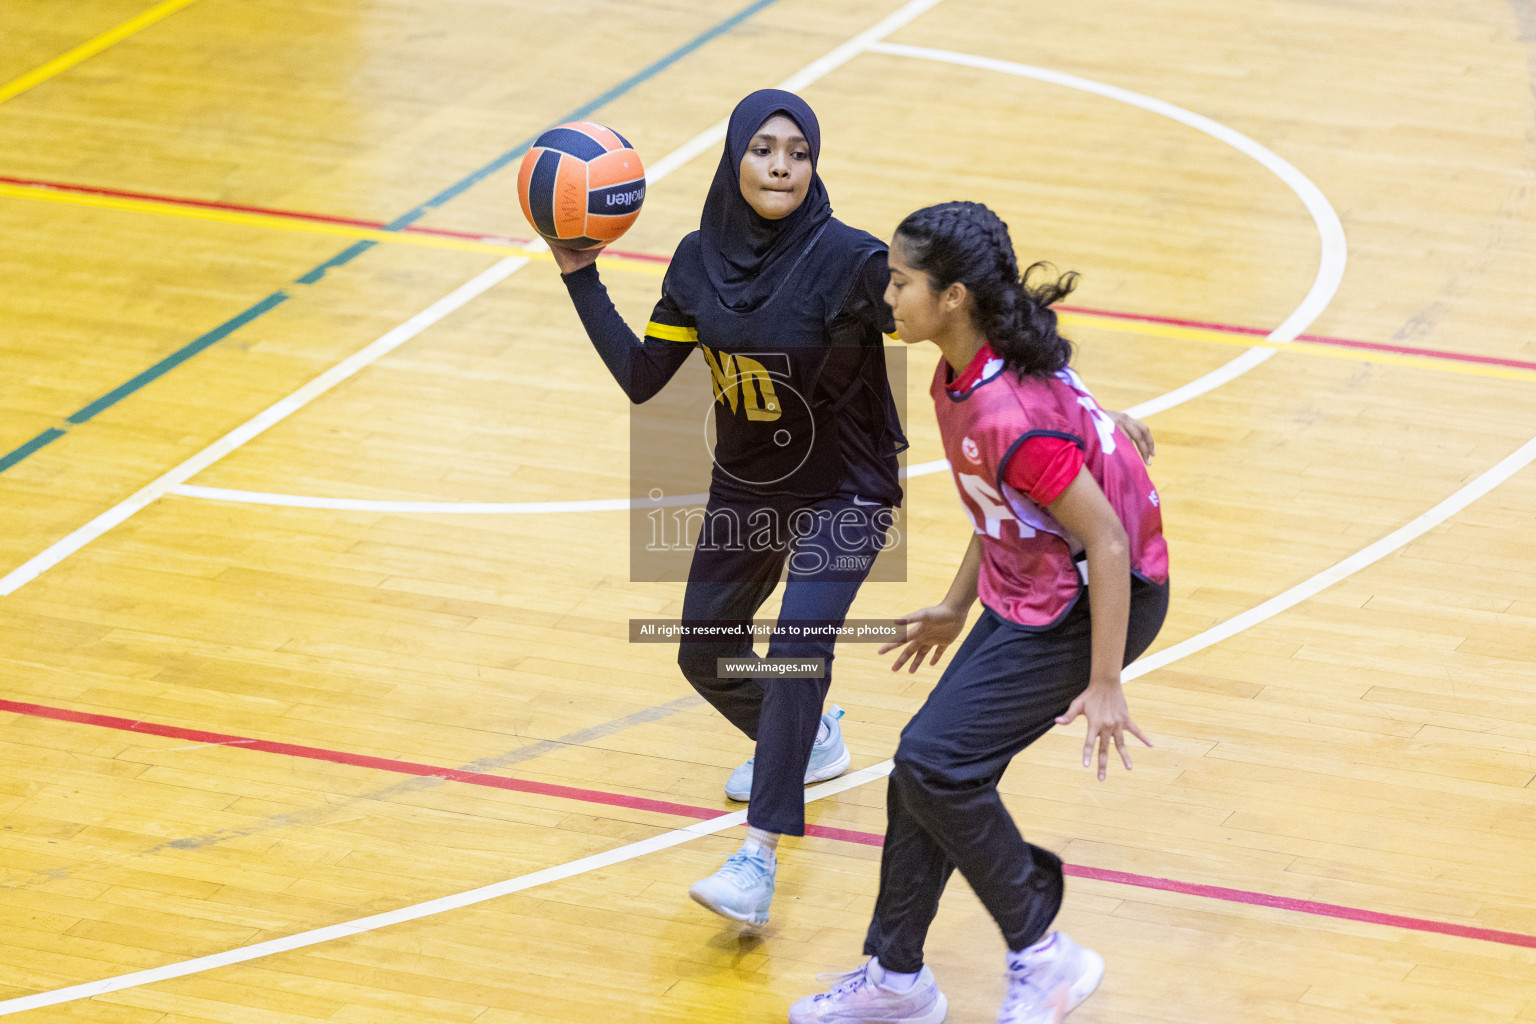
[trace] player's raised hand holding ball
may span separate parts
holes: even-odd
[[[591,264],[603,247],[619,238],[636,221],[644,199],[646,184],[643,165],[633,147],[616,131],[592,122],[569,122],[546,131],[535,142],[522,161],[517,182],[521,207],[530,224],[548,243],[562,273],[567,274]]]

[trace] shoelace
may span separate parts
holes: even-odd
[[[817,982],[833,985],[832,989],[815,997],[816,1001],[836,999],[854,994],[869,984],[868,973],[868,964],[846,973],[825,973],[817,975]]]
[[[768,871],[765,860],[739,850],[727,860],[718,873],[739,886],[744,886],[754,882]]]
[[[1042,973],[1040,966],[1032,964],[1017,968],[1010,966],[1007,972],[1009,983],[1001,1008],[1005,1011],[1034,1005],[1047,996],[1043,989],[1034,984],[1035,976]]]
[[[832,736],[830,728],[826,737],[818,739],[813,745],[813,747],[820,748],[824,748],[831,739]],[[741,768],[751,768],[755,767],[755,756],[746,761]]]
[[[817,739],[812,746],[824,746],[832,739],[832,730],[828,726],[826,736],[822,737],[819,733]],[[754,766],[755,762],[755,756],[746,761],[742,767]],[[842,710],[839,708],[833,708],[837,715],[834,719],[842,717]]]

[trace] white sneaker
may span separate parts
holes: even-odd
[[[830,980],[834,983],[827,992],[802,998],[790,1008],[788,1016],[791,1024],[940,1024],[947,1015],[947,999],[938,988],[930,969],[925,964],[909,990],[899,991],[883,986],[885,972],[873,956],[866,964],[855,970],[842,975],[820,976],[818,980]]]
[[[739,850],[714,874],[695,883],[688,891],[692,899],[722,916],[758,927],[766,925],[775,888],[776,859],[771,860],[756,853]]]
[[[1057,1024],[1096,990],[1103,977],[1106,964],[1100,955],[1079,945],[1063,932],[1054,932],[1044,940],[1025,950],[1007,954],[1008,989],[999,1013],[999,1024]]]
[[[843,740],[839,720],[844,714],[844,710],[834,704],[821,718],[828,734],[813,745],[804,780],[806,785],[835,778],[844,773],[851,764],[851,757]],[[726,785],[725,792],[729,799],[740,802],[749,802],[754,771],[755,757],[746,761],[733,772]]]

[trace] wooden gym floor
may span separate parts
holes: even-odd
[[[709,131],[744,93],[791,80],[823,118],[823,171],[840,217],[882,235],[917,205],[964,196],[996,206],[1023,252],[1084,273],[1070,319],[1081,371],[1105,403],[1149,414],[1173,553],[1174,607],[1157,649],[1128,685],[1134,713],[1159,744],[1102,785],[1074,763],[1078,726],[1021,755],[1003,788],[1023,830],[1074,865],[1062,925],[1110,961],[1104,988],[1072,1018],[1083,1024],[1536,1022],[1536,308],[1536,9],[1529,0],[1086,0],[845,0],[499,3],[469,0],[0,0],[0,964],[0,1011],[24,1023],[778,1021],[819,972],[853,967],[875,888],[885,760],[937,673],[893,676],[871,646],[843,647],[834,686],[859,774],[810,795],[814,835],[786,843],[772,928],[757,937],[726,928],[684,896],[740,839],[720,786],[749,745],[689,694],[667,646],[626,643],[628,618],[678,614],[682,585],[629,583],[625,512],[580,505],[627,495],[627,406],[584,339],[548,258],[529,250],[514,193],[517,148],[550,123],[586,115],[624,131],[654,172],[647,208],[604,275],[631,323],[645,317],[671,247],[695,222],[719,142]],[[934,349],[909,357],[908,582],[866,585],[853,614],[889,618],[940,596],[967,539],[924,394]],[[990,1020],[1001,991],[1001,942],[957,878],[928,950],[958,1023]]]

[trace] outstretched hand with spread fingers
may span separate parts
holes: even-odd
[[[904,647],[892,666],[892,671],[897,671],[911,659],[909,673],[915,673],[931,649],[932,653],[930,664],[936,665],[946,649],[960,634],[964,627],[966,616],[945,605],[941,604],[924,608],[894,620],[896,624],[910,626],[904,639],[882,645],[877,652],[883,655],[898,647]]]
[[[1107,778],[1108,746],[1113,742],[1126,769],[1131,771],[1132,763],[1125,744],[1125,733],[1129,732],[1149,747],[1154,746],[1130,717],[1127,704],[1119,682],[1109,683],[1091,683],[1069,706],[1066,712],[1055,720],[1058,725],[1068,725],[1081,716],[1087,717],[1087,730],[1083,752],[1083,767],[1091,767],[1094,747],[1098,748],[1097,778],[1102,782]]]

